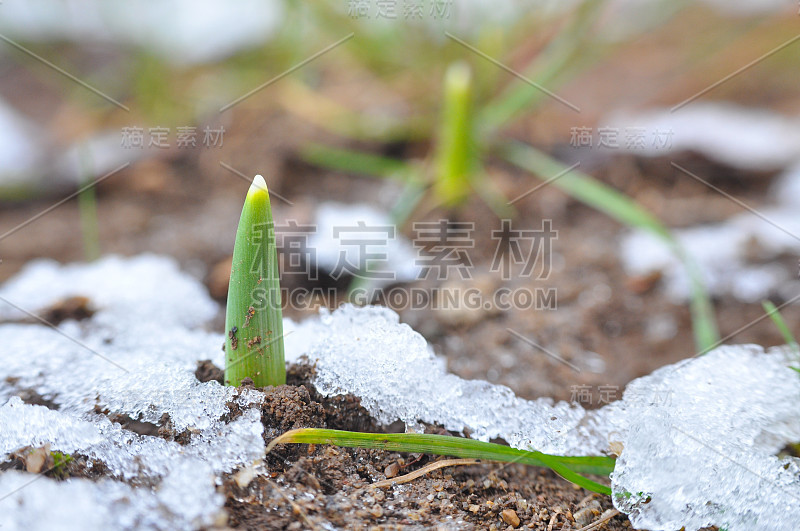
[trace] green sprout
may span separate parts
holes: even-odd
[[[99,236],[99,228],[95,187],[92,183],[92,165],[91,154],[88,145],[84,144],[80,151],[82,173],[80,193],[78,195],[78,205],[85,256],[87,261],[94,261],[100,258],[101,252]]]
[[[72,456],[58,451],[54,451],[50,453],[53,460],[53,464],[50,470],[54,476],[62,478],[68,477],[69,473],[67,467],[73,460]]]
[[[462,205],[469,195],[470,183],[470,176],[474,172],[475,158],[473,154],[474,144],[472,136],[472,88],[471,73],[466,63],[458,62],[449,67],[445,76],[444,91],[444,104],[441,127],[435,160],[434,194],[443,205],[450,208]]]
[[[615,458],[603,456],[557,456],[535,451],[520,450],[504,445],[445,435],[406,433],[361,433],[327,429],[303,428],[288,431],[271,441],[267,447],[267,454],[278,444],[296,443],[315,444],[329,444],[337,446],[387,450],[393,452],[410,452],[522,464],[549,468],[565,479],[590,491],[605,495],[611,495],[611,489],[605,485],[583,476],[588,474],[608,477],[614,469]]]
[[[226,355],[225,385],[240,386],[244,378],[250,378],[256,387],[282,385],[286,381],[280,287],[274,226],[268,190],[263,178],[257,174],[247,194],[236,234],[227,302],[225,351]]]
[[[800,345],[795,338],[787,324],[780,313],[778,308],[770,301],[766,300],[762,302],[762,306],[781,334],[784,340],[791,350],[794,356],[795,360],[799,365],[797,366],[791,366],[790,368],[800,373]]]

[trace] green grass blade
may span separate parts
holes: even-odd
[[[483,200],[495,214],[499,219],[514,218],[517,214],[516,209],[509,203],[508,199],[500,192],[487,174],[485,169],[481,168],[480,171],[474,173],[472,182],[472,186],[475,191]]]
[[[537,59],[535,64],[528,68],[528,77],[539,86],[552,90],[578,69],[583,58],[587,55],[586,43],[591,35],[590,28],[597,19],[605,3],[601,0],[593,0],[580,4],[573,19],[561,34],[548,44],[547,48]],[[479,116],[478,122],[486,136],[537,107],[542,102],[550,97],[547,93],[521,81],[517,81],[506,92],[485,106]],[[596,42],[592,51],[596,53]]]
[[[690,292],[690,312],[692,317],[693,333],[697,350],[699,355],[705,354],[720,344],[719,332],[716,324],[715,311],[703,279],[701,270],[694,260],[677,241],[673,239],[672,246],[673,251],[683,263],[689,278]]]
[[[590,176],[574,170],[568,171],[566,166],[547,155],[529,146],[518,143],[501,148],[501,154],[510,162],[542,179],[551,179],[555,176],[564,173],[561,177],[552,180],[551,184],[561,189],[574,198],[604,213],[623,224],[630,227],[643,229],[657,236],[667,243],[682,262],[690,278],[691,294],[691,310],[696,347],[700,353],[705,353],[719,343],[719,335],[716,325],[713,306],[706,290],[698,267],[667,228],[653,215],[629,197]]]
[[[615,460],[609,457],[596,456],[580,457],[567,457],[544,454],[540,452],[519,450],[503,445],[450,436],[422,434],[386,434],[364,433],[324,429],[307,428],[288,431],[269,443],[267,449],[268,453],[276,444],[296,443],[317,444],[330,444],[336,446],[381,449],[389,451],[421,453],[515,463],[550,468],[566,479],[589,490],[607,495],[611,494],[610,488],[584,477],[579,474],[591,474],[607,476],[613,471]]]
[[[248,377],[252,379],[256,387],[285,384],[285,369],[281,300],[273,218],[266,184],[261,176],[256,176],[247,194],[236,235],[226,311],[226,349],[225,385],[239,386],[243,378]]]
[[[95,186],[91,185],[93,180],[91,169],[93,165],[89,148],[84,143],[80,150],[80,157],[82,174],[81,185],[81,190],[78,196],[78,205],[85,256],[87,261],[94,261],[100,258],[101,253],[96,193]]]
[[[319,144],[309,144],[300,153],[301,157],[307,162],[330,169],[368,176],[406,180],[412,172],[410,166],[402,161],[368,153],[330,147]]]
[[[762,302],[762,306],[767,314],[771,319],[783,337],[787,345],[789,345],[796,354],[800,353],[800,346],[776,306],[770,301],[766,300]]]
[[[414,178],[407,181],[406,182],[401,193],[393,207],[390,213],[392,220],[399,230],[405,225],[425,195],[429,186],[420,179]]]
[[[434,183],[433,190],[436,198],[446,207],[454,207],[462,204],[471,193],[471,176],[474,165],[474,146],[472,130],[472,75],[466,63],[458,62],[450,66],[445,74],[443,106],[440,129],[434,159]]]
[[[627,226],[645,229],[671,244],[675,241],[667,228],[654,216],[628,197],[599,181],[575,169],[552,181],[552,185],[561,189],[574,198],[606,214]],[[547,179],[567,171],[567,166],[540,151],[520,143],[514,143],[503,150],[504,157],[511,162],[543,179]]]

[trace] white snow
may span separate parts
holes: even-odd
[[[775,203],[767,207],[757,209],[757,214],[746,211],[720,223],[699,226],[673,231],[675,235],[699,266],[709,292],[715,295],[729,294],[745,302],[759,302],[776,290],[784,290],[781,294],[786,300],[796,295],[797,286],[792,283],[797,273],[782,266],[773,260],[783,254],[800,254],[800,219],[797,215],[798,196],[795,192],[800,188],[800,165],[795,165],[784,172],[777,181],[771,195]],[[667,295],[674,301],[685,301],[690,297],[689,280],[684,267],[663,241],[642,230],[636,230],[623,237],[620,246],[620,254],[623,265],[629,274],[638,275],[654,271],[662,271]]]
[[[779,459],[774,455],[789,442],[800,440],[800,418],[797,414],[797,405],[800,401],[800,375],[786,367],[791,358],[788,349],[772,349],[766,352],[754,345],[720,347],[707,355],[662,368],[629,384],[622,400],[598,411],[590,421],[604,431],[614,426],[628,426],[614,434],[624,445],[612,479],[615,506],[629,515],[636,528],[666,530],[684,527],[689,531],[712,525],[731,530],[788,530],[800,528],[800,461],[793,458]]]
[[[37,140],[41,138],[42,133],[37,126],[20,114],[0,97],[0,188],[15,186],[24,184],[43,155],[43,148],[37,145]]]
[[[283,13],[283,2],[250,0],[222,3],[206,0],[177,0],[134,2],[106,2],[95,0],[44,0],[37,2],[6,2],[0,27],[9,38],[40,41],[54,41],[67,40],[86,43],[118,43],[131,44],[153,51],[176,63],[193,64],[222,59],[240,50],[255,46],[268,40],[277,29]]]
[[[263,395],[255,391],[237,398],[234,388],[224,388],[215,382],[201,383],[193,375],[198,359],[212,359],[221,364],[222,336],[200,329],[218,310],[198,282],[179,271],[173,260],[147,255],[129,259],[109,257],[92,264],[60,266],[50,261],[34,262],[0,289],[0,320],[25,319],[28,315],[3,303],[7,301],[34,313],[66,296],[87,295],[97,312],[85,322],[65,321],[56,331],[41,324],[0,324],[3,363],[0,367],[0,457],[23,447],[50,443],[52,450],[86,455],[104,462],[113,478],[95,485],[83,480],[70,480],[65,487],[44,478],[4,499],[18,481],[13,474],[0,476],[0,497],[0,503],[15,508],[0,518],[3,529],[29,529],[30,509],[63,488],[52,510],[75,503],[73,497],[87,497],[108,510],[75,512],[75,520],[61,520],[59,527],[73,529],[108,529],[110,522],[121,522],[112,527],[127,529],[189,529],[212,523],[223,502],[214,487],[214,476],[264,457],[263,432],[258,405]],[[95,407],[157,424],[166,413],[177,432],[190,430],[190,443],[184,446],[161,438],[137,435],[95,412]],[[58,405],[58,411],[23,403],[13,395],[18,389],[32,389]],[[229,412],[226,402],[237,400],[244,413],[229,424],[221,418]],[[132,488],[122,481],[156,482],[153,491],[144,487]],[[188,503],[185,493],[194,493]]]
[[[397,226],[385,212],[366,204],[346,204],[327,202],[317,208],[315,221],[316,231],[308,240],[308,247],[314,251],[317,264],[323,269],[329,272],[336,272],[347,264],[353,266],[344,271],[362,270],[364,276],[384,283],[399,282],[408,282],[418,279],[422,268],[416,263],[417,254],[410,243],[398,230]],[[391,277],[383,279],[378,276]]]
[[[198,461],[180,460],[158,487],[151,492],[141,488],[133,488],[124,483],[106,479],[96,482],[80,479],[58,482],[42,476],[33,476],[14,471],[0,475],[0,491],[4,497],[0,498],[0,528],[38,531],[98,529],[167,529],[186,530],[209,526],[215,522],[216,512],[223,502],[222,495],[216,492],[211,472],[205,463]]]
[[[630,151],[637,154],[665,156],[689,149],[701,153],[712,159],[737,167],[760,171],[783,168],[800,160],[800,119],[780,115],[768,110],[744,107],[728,103],[695,101],[677,109],[653,109],[645,111],[616,111],[604,121],[602,125],[618,129],[620,148],[626,148],[624,140],[626,129],[640,128],[645,134],[645,145],[629,147]],[[659,135],[659,141],[654,140]]]
[[[172,260],[151,255],[126,259],[111,256],[93,264],[60,266],[46,261],[34,263],[0,289],[0,297],[37,312],[61,297],[80,294],[89,297],[98,313],[80,323],[65,321],[56,331],[41,324],[0,323],[0,459],[23,446],[49,443],[53,450],[87,455],[108,465],[111,476],[95,483],[79,479],[58,482],[12,471],[0,474],[0,526],[4,529],[104,529],[111,526],[124,529],[192,529],[214,522],[224,502],[214,488],[216,476],[261,459],[264,449],[259,408],[263,393],[252,390],[238,397],[234,389],[197,381],[193,375],[196,360],[209,359],[222,364],[222,335],[201,330],[217,309],[198,282],[180,272]],[[450,374],[425,340],[386,308],[346,306],[298,324],[286,319],[286,354],[289,362],[305,357],[317,367],[313,383],[324,394],[354,393],[381,423],[403,420],[410,429],[419,429],[422,422],[437,423],[483,440],[501,436],[515,447],[575,455],[608,453],[611,442],[623,448],[613,477],[614,503],[631,517],[634,526],[653,530],[694,529],[713,524],[733,530],[800,529],[800,472],[796,460],[781,460],[774,456],[787,442],[800,440],[800,377],[788,368],[788,350],[743,346],[721,347],[703,357],[665,367],[628,385],[623,399],[596,411],[546,399],[530,401],[516,397],[510,389],[480,381],[466,381]],[[189,429],[190,442],[183,446],[165,439],[132,433],[95,411],[97,407],[155,423],[166,413],[179,430]],[[26,404],[13,394],[22,389],[33,389],[59,406],[58,410]],[[223,420],[230,400],[236,400],[244,413],[230,423]],[[4,307],[0,319],[21,319],[25,314]]]

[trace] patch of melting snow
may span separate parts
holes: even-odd
[[[31,475],[13,471],[0,475],[0,492],[8,493],[0,502],[0,525],[1,529],[40,530],[44,531],[86,529],[195,529],[212,525],[216,514],[208,509],[218,510],[224,502],[223,497],[214,487],[212,471],[204,461],[183,459],[178,461],[155,489],[134,488],[124,483],[108,479],[95,482],[75,479],[61,482],[37,476],[33,483]]]
[[[787,300],[796,295],[798,286],[793,281],[795,274],[773,260],[781,254],[800,254],[800,219],[797,215],[798,201],[797,192],[800,188],[800,163],[789,168],[778,178],[770,195],[775,202],[772,206],[758,209],[757,214],[746,212],[719,223],[688,228],[674,231],[675,235],[699,266],[708,290],[715,295],[730,294],[743,302],[754,303],[768,297],[775,290],[785,290],[781,295]],[[667,295],[674,301],[686,301],[690,295],[690,284],[683,265],[663,241],[642,230],[635,230],[623,238],[621,244],[621,260],[628,274],[641,275],[656,271],[662,272]]]
[[[20,480],[17,473],[0,475],[0,500],[2,529],[29,529],[30,510],[45,499],[56,497],[71,506],[75,497],[87,497],[92,505],[104,505],[108,511],[76,513],[76,521],[62,520],[59,528],[108,529],[110,522],[121,522],[112,527],[144,529],[190,529],[213,522],[224,501],[215,491],[214,476],[262,458],[264,450],[259,407],[263,395],[255,390],[240,394],[215,382],[201,383],[194,376],[197,359],[211,359],[222,365],[221,336],[200,329],[218,310],[199,283],[180,271],[172,260],[153,256],[130,258],[109,257],[92,264],[60,266],[52,261],[36,261],[0,289],[0,296],[18,306],[35,312],[71,295],[87,296],[97,313],[83,322],[65,321],[55,330],[40,324],[0,324],[0,343],[4,353],[0,381],[0,459],[23,446],[50,443],[53,450],[83,454],[104,462],[113,477],[96,484],[76,478],[63,484],[43,479],[2,499]],[[157,424],[166,413],[176,433],[189,430],[189,444],[183,445],[157,437],[137,435],[96,412],[96,408]],[[18,389],[32,389],[58,406],[58,411],[23,403],[13,395]],[[0,306],[0,320],[21,320],[28,316],[11,305]],[[236,401],[244,413],[232,422],[225,423],[229,401]],[[154,489],[130,487],[130,481],[157,483]],[[60,503],[47,510],[57,511]]]
[[[207,0],[171,0],[141,4],[111,3],[95,0],[45,0],[35,3],[8,3],[0,28],[11,37],[37,41],[68,40],[85,43],[109,42],[133,44],[153,51],[176,63],[193,64],[222,59],[240,50],[261,44],[273,35],[278,27],[283,13],[283,2],[247,0],[222,4]]]
[[[196,360],[210,359],[222,367],[222,335],[201,330],[217,309],[199,283],[179,271],[173,261],[153,255],[126,259],[111,256],[92,264],[62,266],[46,261],[34,263],[0,288],[1,297],[35,312],[70,294],[89,296],[97,311],[89,320],[62,322],[57,331],[38,324],[0,324],[4,363],[0,367],[0,460],[20,447],[50,443],[53,450],[84,454],[108,465],[111,476],[96,482],[80,479],[58,482],[11,471],[0,474],[0,525],[4,529],[103,529],[112,526],[127,529],[189,529],[212,524],[222,509],[223,498],[215,491],[215,477],[261,458],[264,450],[259,405],[264,396],[254,389],[238,396],[234,389],[194,379]],[[287,360],[306,358],[317,366],[313,383],[323,395],[354,393],[377,419],[387,424],[401,418],[410,429],[418,429],[421,422],[436,423],[483,440],[501,436],[515,447],[578,455],[608,453],[610,445],[622,450],[613,478],[614,504],[629,515],[635,526],[654,530],[693,529],[714,524],[731,529],[800,529],[800,471],[796,460],[774,457],[787,442],[800,440],[800,420],[795,410],[800,400],[800,378],[787,368],[789,351],[751,346],[722,347],[701,358],[681,362],[629,383],[623,399],[594,412],[550,399],[524,400],[505,387],[478,381],[467,381],[446,372],[444,361],[436,356],[426,341],[386,308],[346,306],[301,323],[285,322]],[[190,430],[188,445],[132,433],[95,411],[95,406],[154,423],[167,413],[177,431]],[[26,404],[13,395],[20,389],[32,389],[56,404],[59,410]],[[231,400],[237,401],[243,414],[230,423],[223,420]],[[21,319],[25,315],[11,307],[0,306],[0,320]]]
[[[656,109],[640,112],[618,111],[608,117],[605,124],[621,131],[638,128],[646,133],[642,144],[631,143],[627,146],[620,142],[620,147],[628,149],[635,153],[656,156],[664,156],[686,150],[691,150],[728,165],[753,170],[781,169],[800,160],[800,118],[786,117],[767,110],[748,108],[726,103],[694,102],[677,110],[665,109]]]
[[[36,165],[42,157],[42,149],[37,146],[37,138],[41,138],[42,132],[31,122],[21,115],[0,97],[0,188],[24,185],[34,171]]]
[[[345,273],[352,274],[357,271],[369,270],[378,283],[408,282],[418,279],[421,269],[416,262],[417,254],[405,237],[397,232],[396,225],[386,213],[369,205],[361,204],[347,204],[328,202],[320,205],[317,210],[315,222],[316,230],[309,239],[308,248],[314,252],[317,265],[331,274],[340,275],[343,267]]]

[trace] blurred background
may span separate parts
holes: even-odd
[[[800,52],[797,2],[778,0],[636,1],[500,1],[489,4],[470,0],[192,1],[3,0],[0,13],[0,282],[32,260],[84,261],[108,254],[158,253],[172,256],[224,303],[233,241],[244,196],[255,174],[263,174],[271,190],[276,223],[317,227],[316,234],[301,242],[303,274],[283,274],[287,289],[319,289],[333,295],[286,306],[293,319],[345,301],[355,285],[374,288],[372,300],[394,305],[382,295],[396,285],[459,294],[472,287],[488,298],[503,288],[553,294],[542,304],[445,309],[397,307],[402,319],[425,336],[458,375],[506,384],[523,397],[553,396],[593,407],[619,397],[626,381],[697,352],[690,301],[694,290],[681,260],[623,213],[633,203],[671,230],[698,268],[714,311],[720,341],[783,344],[780,333],[764,315],[761,300],[773,300],[792,328],[798,325],[797,253],[800,248],[800,94],[797,89]],[[345,242],[322,231],[359,222],[396,228],[385,262],[398,272],[390,282],[357,273],[370,268],[362,255],[345,252],[355,270],[336,271]],[[516,259],[510,272],[497,267],[499,255],[515,257],[514,230],[540,231],[547,219],[558,236],[537,258],[547,263],[533,275]],[[444,220],[469,228],[468,241],[419,244],[421,226]],[[419,250],[467,267],[443,276],[420,274]],[[278,240],[283,259],[291,253],[290,239]],[[567,168],[594,180],[576,182]],[[616,205],[607,190],[627,201]]]

